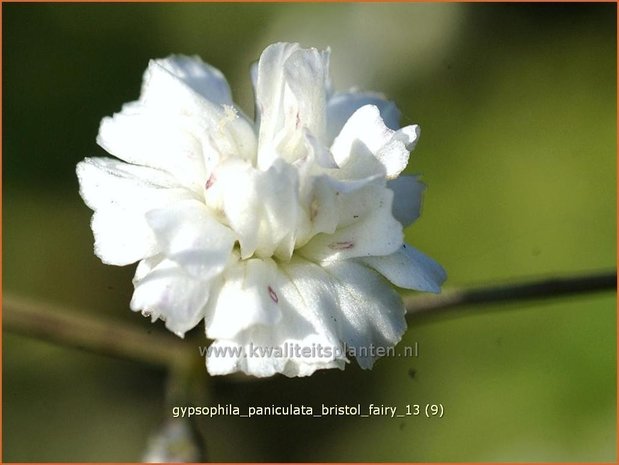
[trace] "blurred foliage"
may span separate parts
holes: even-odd
[[[423,136],[412,157],[410,172],[422,173],[428,186],[422,218],[406,233],[409,240],[440,261],[449,272],[448,286],[503,282],[517,277],[557,275],[616,267],[616,4],[3,4],[3,208],[4,292],[22,294],[143,326],[145,332],[162,329],[128,310],[133,269],[103,266],[93,255],[88,210],[78,196],[74,167],[84,156],[104,154],[95,144],[99,120],[138,96],[141,76],[149,59],[173,53],[195,54],[224,71],[238,100],[252,114],[248,66],[269,42],[295,39],[307,46],[331,46],[335,86],[359,85],[384,92],[398,103],[406,122],[418,122]],[[298,404],[313,405],[443,403],[446,417],[395,419],[269,417],[247,420],[227,416],[199,422],[211,461],[616,461],[616,295],[608,294],[502,307],[459,318],[439,317],[411,325],[401,345],[419,343],[420,357],[383,359],[368,373],[351,364],[345,371],[320,372],[308,379],[276,378],[251,382],[211,377],[210,403],[245,405]],[[6,333],[3,338],[3,461],[139,461],[151,432],[171,416],[163,409],[164,373],[130,363],[68,350]]]

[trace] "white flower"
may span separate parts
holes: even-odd
[[[252,122],[233,102],[229,87],[221,72],[196,58],[176,56],[150,62],[144,77],[140,99],[102,121],[97,142],[116,158],[88,158],[77,165],[81,196],[94,213],[92,221],[96,254],[106,264],[125,265],[138,261],[131,309],[164,320],[168,329],[181,336],[204,319],[207,337],[214,340],[206,365],[212,375],[239,371],[258,376],[282,374],[302,377],[322,368],[343,367],[352,352],[362,368],[371,368],[376,357],[372,348],[395,346],[406,329],[403,301],[387,281],[404,288],[438,292],[446,274],[438,264],[404,242],[402,228],[418,218],[423,186],[415,176],[399,176],[420,133],[417,125],[398,129],[400,115],[395,105],[376,94],[352,91],[339,93],[330,91],[328,72],[329,52],[302,48],[297,44],[278,43],[267,47],[252,71],[256,97],[256,122]]]

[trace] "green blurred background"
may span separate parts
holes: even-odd
[[[615,268],[616,262],[616,4],[353,4],[3,4],[3,291],[139,325],[145,332],[162,328],[129,311],[133,267],[108,267],[93,256],[88,210],[79,197],[74,167],[82,157],[104,153],[95,143],[99,120],[138,96],[141,77],[149,59],[174,53],[197,54],[226,73],[238,102],[252,114],[249,65],[270,42],[299,40],[304,46],[331,47],[334,84],[341,89],[355,85],[384,92],[402,108],[404,123],[419,122],[423,132],[408,171],[422,174],[428,186],[422,218],[407,231],[408,240],[443,263],[449,274],[448,287],[501,283],[520,278],[554,276]],[[445,418],[367,419],[345,417],[314,419],[275,417],[253,420],[225,417],[202,422],[211,461],[616,461],[616,293],[608,293],[497,307],[412,323],[402,344],[419,344],[420,357],[381,359],[372,371],[362,371],[353,363],[344,371],[320,372],[308,379],[273,378],[249,383],[211,377],[210,402],[244,406],[279,404],[384,404],[443,403]],[[153,368],[63,348],[3,332],[3,461],[139,461],[148,437],[171,412],[163,411],[165,374]]]

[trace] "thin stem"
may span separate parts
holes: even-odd
[[[509,303],[523,301],[553,298],[563,296],[613,290],[617,290],[617,276],[616,271],[602,273],[562,278],[554,278],[494,286],[469,289],[446,291],[439,295],[410,296],[404,299],[408,317],[415,317],[419,315],[433,315],[466,306],[475,306],[491,304]]]
[[[62,308],[20,297],[4,294],[3,299],[3,328],[15,333],[44,340],[66,346],[86,350],[92,352],[136,361],[148,364],[167,367],[186,363],[188,353],[186,345],[178,338],[165,334],[149,333],[148,327],[139,327],[116,321],[109,321],[82,311],[68,311]]]
[[[180,368],[195,361],[194,345],[185,343],[175,337],[162,334],[149,334],[145,328],[132,326],[116,321],[108,321],[86,312],[68,312],[64,309],[34,301],[5,294],[3,300],[3,328],[29,337],[34,337],[67,346],[155,365]],[[574,277],[556,278],[470,289],[446,291],[436,296],[412,296],[405,299],[408,316],[414,319],[418,316],[439,314],[460,307],[471,306],[470,311],[462,314],[471,314],[483,304],[493,304],[554,298],[562,296],[616,290],[617,286],[616,271]]]

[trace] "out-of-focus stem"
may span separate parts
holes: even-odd
[[[147,326],[141,327],[129,325],[124,322],[107,320],[82,311],[69,311],[64,308],[25,298],[4,294],[2,320],[4,329],[19,334],[78,349],[164,367],[174,366],[187,363],[188,350],[183,341],[171,335],[150,332]]]
[[[185,367],[196,362],[195,344],[186,344],[178,338],[164,334],[149,333],[145,327],[135,327],[116,321],[109,321],[86,312],[70,311],[44,303],[5,294],[3,298],[3,328],[9,331],[63,345],[98,353],[165,367],[175,367],[182,379],[185,375]],[[449,290],[435,296],[424,295],[406,297],[407,317],[414,318],[438,314],[461,307],[471,307],[462,312],[452,312],[459,315],[472,314],[484,304],[495,304],[554,298],[570,295],[616,290],[617,286],[616,271],[571,277],[555,278],[461,290]]]
[[[617,276],[616,271],[586,275],[560,278],[553,278],[493,286],[485,286],[471,289],[453,290],[446,291],[439,295],[408,296],[405,300],[408,317],[414,318],[424,315],[428,316],[450,311],[455,314],[455,309],[467,306],[471,308],[460,314],[471,314],[482,305],[508,303],[556,298],[563,296],[617,290]]]

